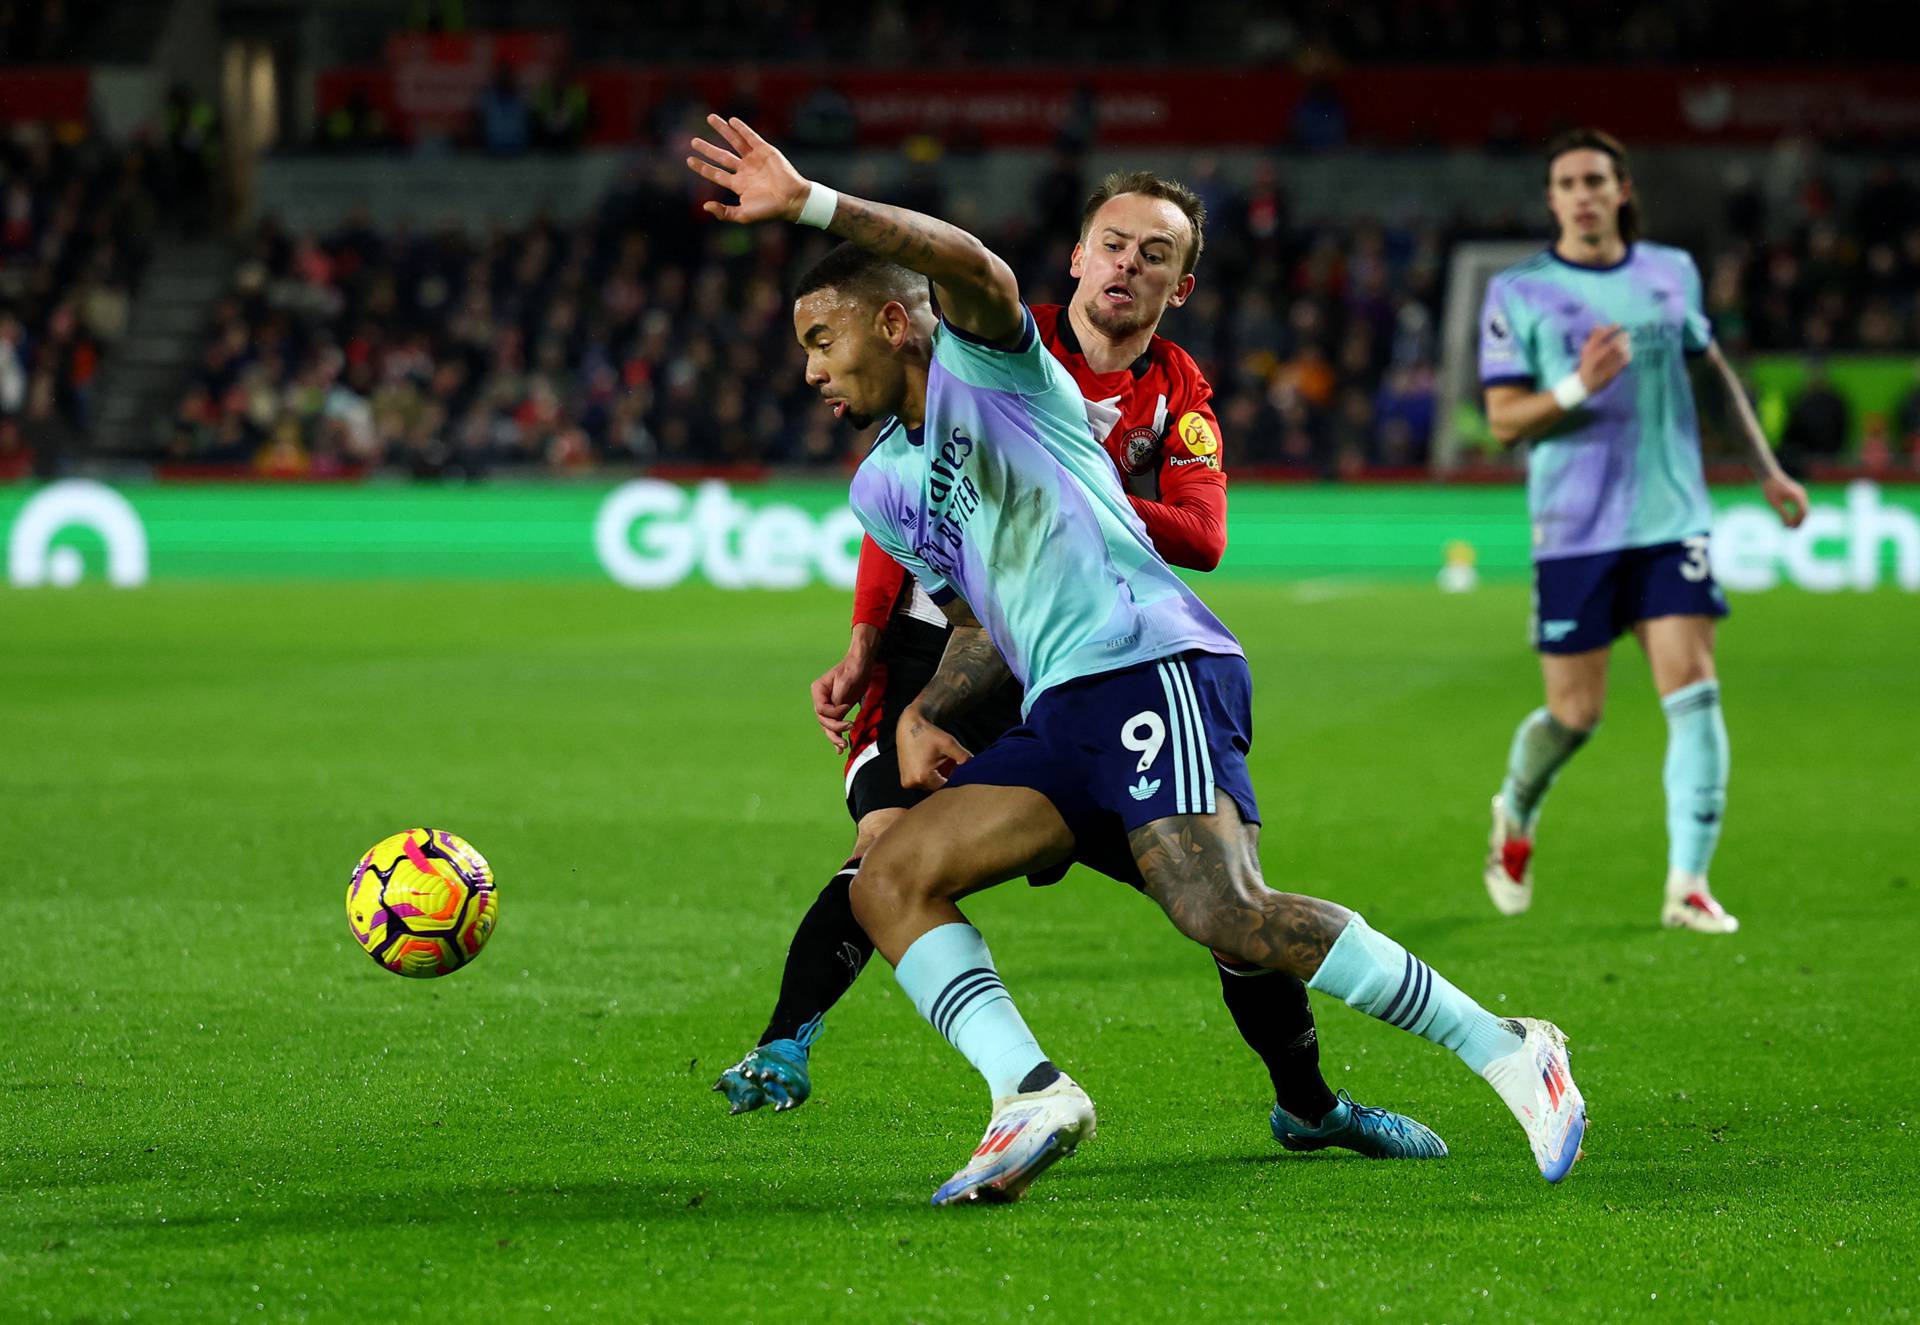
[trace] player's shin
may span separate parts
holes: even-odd
[[[1372,929],[1358,913],[1353,915],[1308,983],[1308,987],[1337,996],[1352,1007],[1452,1050],[1476,1073],[1483,1073],[1489,1063],[1518,1049],[1521,1040],[1504,1021],[1490,1013],[1391,938]]]
[[[873,951],[873,944],[854,917],[850,897],[851,885],[859,870],[859,858],[848,860],[822,890],[801,921],[788,952],[775,1008],[759,1043],[765,1045],[778,1040],[791,1040],[808,1047],[820,1034],[825,1013],[849,990]]]
[[[1510,748],[1508,771],[1500,792],[1507,814],[1522,831],[1529,833],[1541,803],[1560,769],[1589,738],[1592,731],[1573,728],[1560,722],[1544,707],[1527,714],[1516,730]]]
[[[1298,1119],[1316,1126],[1338,1102],[1320,1073],[1317,1034],[1305,984],[1289,974],[1233,960],[1215,953],[1224,1001],[1244,1041],[1259,1055],[1268,1070],[1279,1106]]]
[[[1721,832],[1730,760],[1729,745],[1717,680],[1705,680],[1676,690],[1661,699],[1670,730],[1664,769],[1670,847],[1670,869],[1703,879],[1706,875]]]
[[[994,1100],[1043,1089],[1061,1075],[1046,1058],[1001,981],[982,935],[970,923],[939,924],[912,942],[896,966],[896,977],[918,1011],[985,1076]]]

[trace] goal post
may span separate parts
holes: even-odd
[[[1541,251],[1540,240],[1466,241],[1455,246],[1449,264],[1445,296],[1431,469],[1439,475],[1458,467],[1485,429],[1478,379],[1478,321],[1486,287],[1495,273]]]

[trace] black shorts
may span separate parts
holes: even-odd
[[[846,803],[855,823],[876,810],[911,808],[930,793],[902,787],[894,743],[895,727],[901,712],[918,696],[935,673],[949,633],[948,629],[904,615],[891,620],[880,642],[876,663],[855,721],[845,773]],[[1022,690],[1011,679],[955,723],[951,732],[970,752],[979,753],[1020,723]]]

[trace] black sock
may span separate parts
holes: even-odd
[[[1245,1042],[1261,1057],[1270,1074],[1277,1102],[1290,1114],[1316,1126],[1338,1103],[1320,1072],[1317,1034],[1305,983],[1281,972],[1229,962],[1216,956],[1225,1002]]]
[[[819,1035],[824,1015],[852,985],[875,948],[854,917],[850,900],[850,885],[860,865],[858,858],[847,861],[823,889],[798,926],[788,953],[775,1009],[759,1044],[779,1039],[794,1039],[808,1045]]]

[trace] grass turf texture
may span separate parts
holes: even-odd
[[[6,594],[0,666],[0,848],[11,943],[0,971],[0,1318],[28,1320],[495,1319],[1184,1319],[1911,1318],[1920,1299],[1910,957],[1917,941],[1912,824],[1914,599],[1777,593],[1740,602],[1721,659],[1736,765],[1716,883],[1746,927],[1730,940],[1659,932],[1664,725],[1637,655],[1621,649],[1608,719],[1548,803],[1533,913],[1499,919],[1478,884],[1486,812],[1513,725],[1538,695],[1518,588],[1446,599],[1423,588],[1324,593],[1217,585],[1209,595],[1253,656],[1268,879],[1350,903],[1497,1010],[1551,1015],[1567,1029],[1594,1118],[1586,1159],[1562,1188],[1542,1183],[1505,1109],[1450,1054],[1320,999],[1326,1073],[1365,1102],[1405,1108],[1438,1129],[1454,1156],[1421,1166],[1281,1153],[1266,1134],[1267,1082],[1219,1004],[1211,963],[1137,896],[1085,874],[1047,892],[1010,885],[969,903],[1032,1025],[1100,1105],[1100,1137],[1012,1208],[930,1211],[926,1197],[967,1155],[987,1117],[983,1088],[874,963],[815,1049],[816,1099],[794,1115],[731,1117],[707,1085],[759,1032],[791,927],[849,842],[834,757],[811,727],[804,689],[843,641],[841,595],[626,594],[599,587],[175,587]],[[466,834],[497,866],[502,925],[475,966],[439,981],[401,981],[352,945],[341,908],[349,867],[380,836],[422,823]]]

